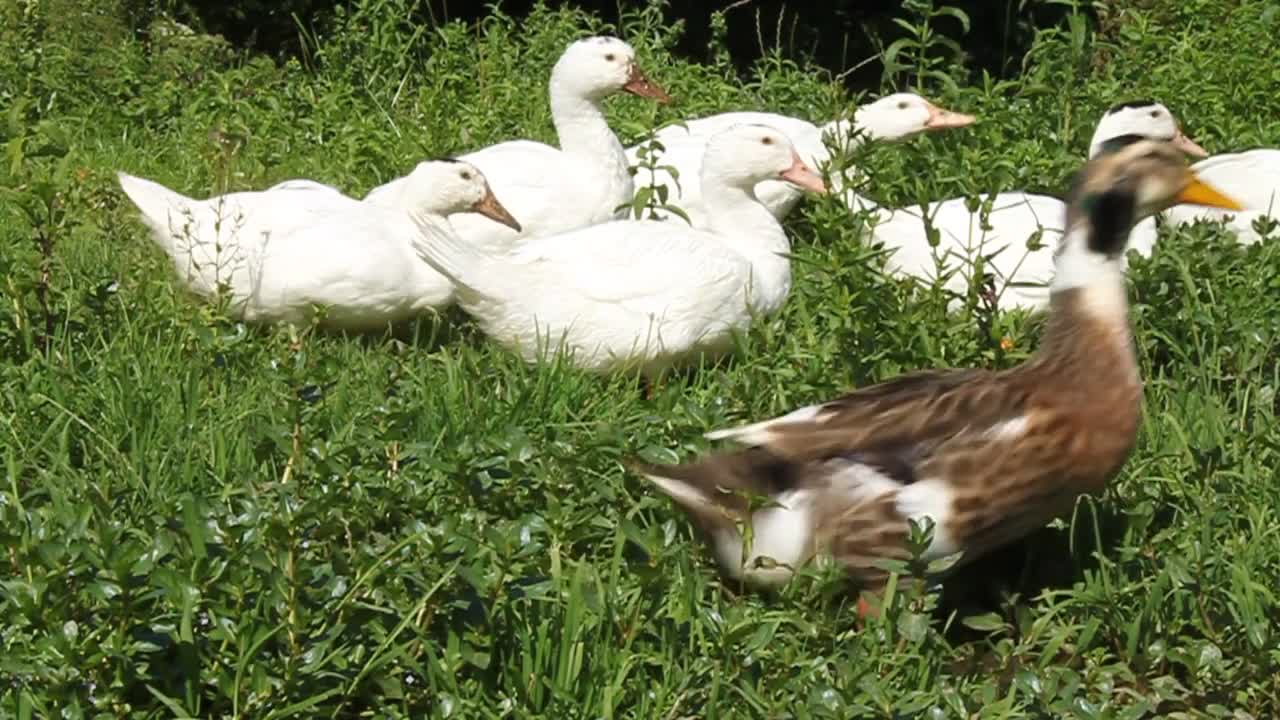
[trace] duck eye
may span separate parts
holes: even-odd
[[[1161,114],[1159,110],[1152,110],[1150,113],[1150,117],[1154,118],[1158,118]]]
[[[761,139],[762,145],[773,145],[773,138],[766,136]]]
[[[902,110],[906,110],[908,107],[908,103],[905,101],[901,101],[898,105],[898,109]]]
[[[614,62],[616,59],[616,55],[612,53],[609,53],[604,56],[607,62]]]
[[[462,171],[460,174],[462,179],[468,181],[472,179],[472,174],[467,171]]]

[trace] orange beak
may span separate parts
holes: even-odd
[[[650,98],[661,104],[667,104],[671,102],[670,96],[659,86],[648,79],[634,62],[630,67],[628,79],[622,90],[637,96]]]
[[[819,194],[827,194],[827,189],[821,177],[800,158],[797,154],[793,152],[793,163],[788,169],[780,173],[779,177],[803,189]]]
[[[1202,180],[1189,168],[1186,173],[1188,182],[1182,191],[1176,196],[1176,202],[1201,205],[1239,211],[1246,209],[1238,202]]]
[[[1204,148],[1184,134],[1180,128],[1179,128],[1172,141],[1175,146],[1187,155],[1199,158],[1207,157],[1208,153]]]
[[[511,228],[517,232],[521,232],[522,228],[520,224],[498,200],[491,190],[486,187],[486,195],[472,207],[473,211]]]
[[[973,115],[958,113],[941,108],[928,102],[928,116],[925,122],[925,128],[929,130],[938,130],[964,127],[973,123],[977,119]]]

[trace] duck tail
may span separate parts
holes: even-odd
[[[495,259],[479,247],[462,239],[445,218],[422,218],[414,216],[421,232],[412,239],[414,250],[421,259],[452,282],[456,286],[483,293],[483,288],[476,286],[485,276],[484,268]]]
[[[185,214],[190,214],[193,200],[158,183],[122,172],[118,172],[118,181],[123,191],[140,211],[143,221],[151,231],[153,239],[166,253],[173,257],[179,252],[174,239],[172,224],[183,222],[179,218]]]

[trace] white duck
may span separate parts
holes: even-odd
[[[1226,227],[1243,243],[1253,243],[1263,239],[1254,225],[1257,219],[1280,221],[1280,149],[1261,148],[1242,152],[1213,155],[1193,165],[1195,173],[1241,202],[1245,209],[1239,212],[1195,206],[1175,206],[1164,213],[1163,218],[1171,224],[1188,224],[1199,220],[1226,221]]]
[[[664,148],[658,155],[657,165],[674,167],[679,177],[674,181],[666,170],[659,169],[656,173],[641,165],[640,151],[648,145],[647,141],[627,149],[628,160],[635,167],[638,186],[667,186],[668,202],[681,208],[695,227],[706,227],[706,214],[698,181],[701,163],[708,141],[718,133],[739,124],[760,124],[775,128],[788,136],[805,162],[819,170],[831,159],[827,141],[839,147],[853,137],[855,127],[862,132],[858,139],[899,140],[924,131],[963,127],[975,121],[973,116],[947,111],[914,93],[896,93],[855,109],[853,120],[841,119],[818,126],[805,120],[767,112],[728,112],[666,126],[655,132],[655,138]],[[790,184],[767,179],[755,188],[757,197],[776,218],[781,219],[790,213],[803,194]],[[832,177],[833,191],[843,191],[842,179],[837,172]],[[853,208],[858,200],[850,191],[845,199]],[[658,216],[670,215],[666,211],[658,210]]]
[[[720,133],[707,146],[701,179],[709,227],[699,231],[679,221],[619,220],[528,242],[510,254],[492,254],[454,238],[433,238],[417,244],[421,257],[456,283],[458,302],[492,339],[535,363],[549,350],[568,350],[572,364],[598,373],[637,367],[646,377],[654,378],[666,368],[702,354],[716,355],[730,348],[733,331],[745,329],[757,315],[767,316],[781,307],[790,290],[789,241],[780,224],[754,196],[753,187],[764,179],[779,178],[815,192],[826,192],[821,179],[801,159],[784,133],[762,125],[744,125]]]
[[[408,238],[428,227],[434,235],[453,235],[445,215],[465,211],[477,212],[516,229],[519,225],[492,194],[482,173],[471,164],[455,161],[422,162],[398,189],[397,204],[409,211],[371,206],[331,190],[302,184],[258,192],[240,192],[204,200],[191,199],[154,182],[119,172],[120,185],[140,211],[156,243],[166,251],[189,290],[208,299],[226,291],[230,297],[230,308],[235,317],[254,322],[306,322],[315,306],[326,306],[325,326],[351,330],[376,329],[408,318],[425,309],[447,304],[453,297],[452,283],[418,261]]]
[[[607,122],[600,106],[605,98],[622,91],[666,103],[670,99],[663,90],[646,79],[636,62],[633,47],[615,37],[592,37],[571,43],[553,68],[549,85],[551,109],[561,148],[527,140],[507,141],[459,157],[481,169],[494,189],[521,222],[522,232],[500,227],[475,216],[461,215],[451,219],[456,231],[469,242],[489,248],[511,248],[519,239],[562,232],[610,220],[619,206],[631,201],[634,189],[623,148]],[[373,189],[365,198],[369,203],[395,205],[395,190],[405,179],[399,179]]]
[[[935,256],[942,260],[946,288],[961,295],[968,289],[974,262],[984,257],[983,268],[999,308],[1043,309],[1049,304],[1049,284],[1054,272],[1054,253],[1064,233],[1066,204],[1056,197],[1016,192],[983,195],[977,212],[970,212],[965,198],[955,198],[931,203],[923,214],[918,208],[878,209],[872,240],[893,251],[886,259],[887,270],[931,282],[939,275]],[[1171,142],[1186,154],[1204,157],[1206,151],[1183,134],[1176,119],[1164,105],[1143,99],[1110,107],[1099,122],[1090,143],[1089,158],[1095,157],[1108,142],[1129,135]],[[1144,256],[1149,255],[1158,235],[1154,218],[1148,217],[1132,229],[1128,247]],[[929,245],[926,217],[939,236],[937,250]]]

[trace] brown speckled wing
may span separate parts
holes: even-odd
[[[941,371],[917,372],[850,393],[817,407],[808,419],[794,420],[795,415],[752,425],[744,437],[728,436],[741,441],[758,443],[744,449],[710,454],[694,461],[672,466],[637,466],[640,473],[680,484],[685,490],[672,496],[706,531],[743,516],[748,506],[743,494],[774,496],[789,490],[806,489],[823,499],[815,505],[816,540],[829,545],[829,532],[838,532],[844,545],[878,549],[895,542],[899,546],[906,525],[883,490],[916,481],[924,463],[935,463],[937,449],[958,435],[984,432],[992,425],[1019,413],[1023,396],[988,371]],[[846,473],[851,468],[868,468],[874,473]]]
[[[894,463],[912,465],[940,443],[966,429],[984,428],[1020,414],[1026,402],[1027,394],[1021,383],[1011,383],[1009,376],[982,370],[932,370],[907,374],[886,382],[860,389],[818,406],[812,418],[799,420],[779,418],[764,424],[768,431],[742,440],[765,447],[773,454],[792,461],[818,460],[861,452],[871,452],[898,458]]]

